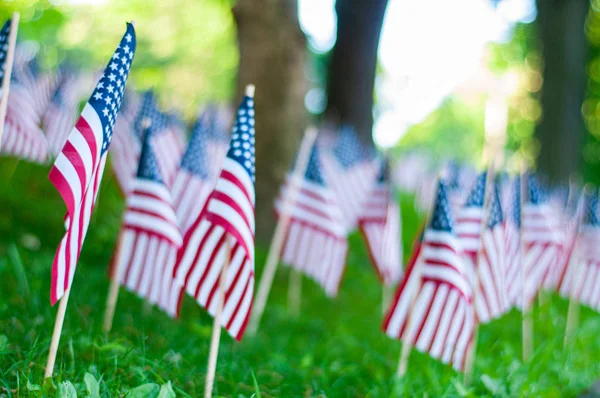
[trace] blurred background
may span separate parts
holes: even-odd
[[[123,21],[136,20],[138,46],[130,82],[137,90],[156,89],[163,107],[177,110],[191,123],[206,102],[237,103],[244,85],[254,83],[257,87],[257,214],[259,239],[270,237],[273,199],[293,159],[304,128],[310,123],[352,124],[365,142],[371,141],[394,158],[416,149],[423,150],[440,161],[454,159],[483,166],[485,141],[493,141],[506,148],[503,157],[508,170],[516,170],[521,158],[556,182],[565,182],[573,175],[590,182],[600,182],[600,2],[581,0],[464,0],[458,1],[370,0],[180,0],[164,2],[101,0],[5,0],[0,7],[0,19],[7,19],[13,11],[21,11],[20,43],[40,57],[43,68],[50,70],[65,62],[93,70],[104,67],[105,59],[122,33]]]

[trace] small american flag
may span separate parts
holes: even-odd
[[[577,259],[577,269],[571,290],[571,297],[576,298],[582,303],[597,311],[600,311],[600,221],[598,211],[598,191],[590,189],[585,195],[585,211],[579,237],[580,242],[578,246],[576,255]]]
[[[171,286],[173,270],[178,250],[182,242],[170,193],[163,180],[158,167],[157,158],[149,141],[150,136],[146,135],[143,143],[138,170],[130,192],[127,197],[127,205],[118,244],[117,257],[112,269],[121,270],[117,277],[120,283],[150,302],[158,305],[172,315],[177,314],[178,294],[172,294]]]
[[[68,223],[66,233],[59,245],[53,262],[51,286],[51,303],[55,304],[70,287],[88,227],[102,177],[116,117],[120,108],[124,90],[135,51],[136,41],[133,25],[128,23],[125,34],[81,114],[70,134],[65,145],[56,160],[49,174],[49,178],[59,192],[67,208],[67,217]]]
[[[464,369],[467,349],[471,340],[474,322],[471,292],[460,256],[460,245],[453,230],[445,183],[440,180],[430,225],[425,231],[418,258],[414,260],[415,265],[410,268],[393,301],[386,315],[383,325],[384,333],[393,338],[400,339],[437,359],[450,364],[459,371]]]
[[[376,182],[365,204],[365,209],[359,219],[359,228],[366,243],[370,258],[380,280],[386,285],[392,285],[398,282],[402,275],[401,262],[402,254],[401,250],[400,209],[398,202],[394,197],[390,184],[389,168],[386,161],[382,166]]]
[[[557,218],[552,215],[552,209],[547,200],[545,193],[533,175],[528,175],[527,182],[529,197],[522,209],[522,219],[524,254],[525,286],[524,304],[528,305],[532,303],[548,273],[557,265],[561,243],[560,226]]]
[[[490,203],[485,226],[481,234],[482,243],[477,265],[478,292],[474,302],[479,323],[485,323],[497,318],[507,312],[510,306],[506,295],[506,248],[505,231],[498,184],[494,183],[488,199]]]
[[[31,76],[29,64],[20,69],[13,69],[6,116],[1,148],[1,153],[21,159],[43,164],[47,162],[49,157],[48,144],[45,135],[40,127],[41,115],[35,110],[38,105],[35,97],[36,93],[32,86],[36,82]]]
[[[217,310],[219,293],[219,279],[226,257],[227,239],[233,242],[229,248],[231,254],[229,267],[227,268],[222,323],[232,337],[240,340],[243,336],[253,304],[254,280],[254,234],[255,222],[254,215],[255,193],[254,189],[255,169],[255,157],[254,102],[251,97],[245,96],[238,109],[236,121],[232,131],[231,143],[215,188],[207,200],[205,207],[184,236],[184,243],[178,254],[174,274],[177,284],[183,288],[214,316]]]
[[[521,308],[522,298],[522,272],[521,249],[521,176],[516,176],[511,182],[508,191],[509,191],[505,215],[506,215],[505,243],[506,251],[506,276],[507,298],[509,303],[517,308]]]
[[[185,147],[185,138],[178,127],[173,124],[173,120],[166,114],[159,111],[154,94],[149,90],[142,95],[140,110],[134,122],[135,129],[139,133],[145,130],[144,121],[149,120],[151,124],[148,130],[151,138],[151,144],[154,148],[157,158],[160,170],[168,187],[171,187],[177,173]]]
[[[213,168],[210,146],[214,135],[214,114],[207,109],[194,125],[188,146],[183,158],[172,188],[173,198],[178,220],[181,230],[184,234],[198,217],[215,185],[218,171]]]
[[[323,287],[329,296],[336,296],[344,271],[348,245],[346,237],[347,231],[343,221],[343,217],[332,191],[323,178],[319,162],[319,147],[315,145],[312,149],[304,178],[300,181],[296,181],[290,174],[275,205],[278,216],[285,214],[290,217],[290,224],[285,238],[281,256],[283,262],[308,275]],[[292,204],[292,186],[297,193],[295,200]]]
[[[42,123],[48,144],[49,149],[52,154],[58,154],[62,149],[67,139],[69,133],[74,124],[77,117],[79,94],[76,86],[80,82],[74,70],[62,70],[60,81],[54,92],[42,118]]]
[[[373,152],[368,150],[351,127],[346,126],[341,128],[338,139],[335,143],[332,151],[322,151],[321,158],[324,176],[335,196],[342,213],[346,229],[351,232],[357,225],[358,219],[364,209],[364,204],[375,181],[379,168],[379,160],[372,156]]]
[[[578,261],[575,251],[579,237],[580,228],[583,221],[584,209],[584,205],[588,204],[587,200],[588,196],[578,192],[571,194],[572,198],[565,211],[565,237],[563,247],[559,261],[559,274],[557,280],[556,290],[562,297],[569,298],[575,272],[578,268]]]

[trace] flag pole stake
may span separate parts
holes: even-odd
[[[532,355],[533,347],[533,323],[531,309],[526,296],[526,283],[525,279],[526,273],[524,261],[524,250],[525,248],[523,236],[523,225],[521,225],[520,232],[520,242],[521,272],[522,294],[522,348],[523,362],[527,362]],[[522,159],[520,169],[520,173],[521,177],[520,186],[521,218],[521,224],[523,219],[523,206],[525,201],[524,198],[526,193],[525,170],[525,164]]]
[[[280,253],[283,246],[285,236],[291,221],[289,213],[282,211],[273,236],[262,276],[257,293],[253,312],[248,330],[249,335],[256,334],[261,320],[276,271],[278,265]],[[316,128],[312,127],[306,130],[301,144],[297,161],[292,177],[293,182],[290,186],[288,206],[292,206],[296,201],[298,193],[298,186],[306,171],[309,161],[311,152],[317,136],[317,132]]]
[[[294,268],[290,268],[289,282],[288,295],[288,306],[290,314],[294,317],[298,317],[300,313],[301,307],[302,278],[302,274]]]
[[[110,283],[103,323],[103,331],[106,335],[111,331],[117,302],[118,300],[120,283],[119,282],[120,276],[123,270],[124,265],[120,259],[122,250],[121,234],[119,234],[117,245],[115,260],[116,262]]]
[[[59,343],[62,331],[66,310],[70,294],[70,288],[68,288],[60,300],[55,320],[55,323],[46,366],[44,379],[52,377],[53,372]]]
[[[0,99],[0,149],[2,142],[6,115],[10,88],[10,84],[14,60],[14,59],[20,14],[19,12],[13,12],[11,19],[10,32],[8,40],[8,46],[5,64],[5,72],[2,81],[2,96]]]
[[[219,280],[219,285],[217,309],[213,321],[213,327],[210,346],[208,364],[205,385],[205,398],[211,398],[215,379],[216,365],[219,347],[221,331],[221,318],[224,305],[227,276],[227,271],[229,266],[231,253],[231,237],[228,233],[225,246],[225,257]]]

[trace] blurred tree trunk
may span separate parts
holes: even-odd
[[[304,75],[306,52],[305,37],[299,26],[297,7],[297,0],[238,0],[233,10],[237,28],[240,56],[237,89],[237,98],[241,98],[246,84],[256,84],[255,106],[256,116],[256,237],[261,243],[266,243],[270,240],[274,225],[273,203],[282,182],[292,162],[306,122],[306,113],[304,105],[304,98],[307,88],[307,82]]]
[[[571,173],[579,173],[582,162],[581,154],[585,129],[581,112],[587,78],[586,70],[587,44],[584,27],[589,5],[589,0],[537,0],[538,23],[544,58],[543,84],[541,98],[542,120],[536,129],[536,135],[541,145],[538,161],[538,168],[552,180],[567,182]]]
[[[361,137],[366,141],[372,141],[374,84],[377,61],[377,52],[384,15],[388,0],[372,0],[368,1],[352,0],[336,0],[336,11],[338,20],[337,31],[337,39],[331,58],[328,71],[327,91],[328,99],[325,115],[328,120],[337,123],[346,123],[354,126]]]

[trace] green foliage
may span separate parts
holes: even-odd
[[[112,332],[107,337],[101,332],[102,316],[108,288],[106,273],[122,215],[123,201],[107,168],[95,212],[73,283],[53,380],[42,381],[56,309],[49,306],[50,271],[53,256],[64,229],[62,222],[64,205],[47,180],[47,168],[0,158],[0,208],[7,209],[0,221],[0,393],[7,396],[75,396],[102,396],[198,397],[203,391],[212,320],[194,301],[186,299],[180,320],[172,320],[155,308],[144,315],[144,302],[125,290],[121,290]],[[506,397],[529,396],[574,396],[600,377],[600,341],[597,337],[600,316],[584,308],[573,346],[566,350],[562,347],[568,303],[556,297],[547,305],[535,309],[535,355],[529,363],[522,363],[520,338],[521,316],[515,311],[481,328],[473,386],[464,386],[461,375],[423,354],[412,351],[408,375],[400,381],[394,377],[402,344],[381,333],[381,287],[371,267],[362,239],[356,234],[351,236],[347,270],[338,299],[331,300],[311,281],[304,278],[301,317],[291,318],[286,307],[288,272],[283,266],[277,274],[259,333],[256,337],[248,336],[239,344],[223,332],[216,372],[215,395],[231,397],[335,397],[492,396]],[[404,249],[407,257],[422,216],[415,212],[409,196],[402,196]],[[9,264],[8,251],[13,243],[18,248],[31,294],[21,295],[17,275]],[[266,253],[258,247],[256,264],[259,277]]]
[[[165,106],[183,110],[188,116],[195,115],[199,104],[210,100],[225,101],[229,99],[233,91],[238,59],[235,37],[235,29],[229,1],[221,0],[180,0],[165,2],[151,2],[140,0],[117,1],[91,1],[87,4],[54,6],[47,0],[21,0],[4,2],[0,6],[0,22],[9,17],[14,10],[22,13],[18,40],[38,43],[43,66],[50,69],[65,61],[94,70],[104,68],[108,59],[124,30],[124,22],[135,20],[138,40],[138,46],[132,68],[130,84],[140,89],[154,88],[159,91]]]

